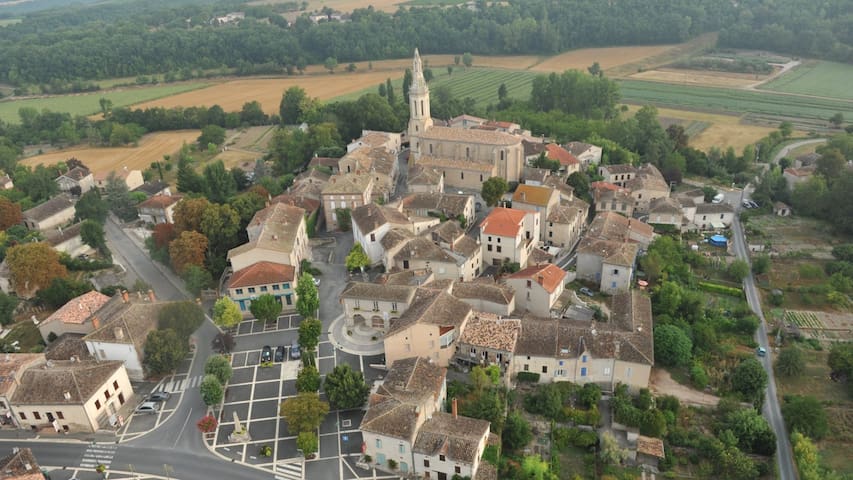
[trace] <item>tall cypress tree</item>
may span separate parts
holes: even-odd
[[[390,78],[386,79],[386,96],[389,104],[394,105],[396,102],[395,92],[394,92],[392,84]]]
[[[405,71],[402,85],[403,95],[404,100],[407,105],[409,104],[409,90],[412,83],[412,74],[411,69],[407,68]]]

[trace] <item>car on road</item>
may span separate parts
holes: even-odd
[[[766,349],[763,347],[758,347],[756,350],[756,352],[757,356],[761,357],[765,357],[766,355]]]
[[[579,289],[579,292],[587,296],[592,297],[594,296],[594,292],[592,292],[589,288],[585,287],[583,287]]]
[[[136,408],[136,413],[143,414],[158,414],[161,404],[149,401],[145,401]]]
[[[285,355],[285,347],[283,346],[277,346],[275,352],[274,357],[274,361],[276,362],[280,362],[284,361]]]
[[[166,391],[158,391],[151,393],[148,397],[148,401],[153,402],[162,402],[166,401],[171,398],[171,393]]]
[[[290,348],[290,358],[295,360],[301,358],[301,354],[300,347],[297,340],[294,340],[291,345]]]
[[[263,346],[261,354],[260,360],[262,363],[271,362],[272,360],[272,350],[270,346]]]

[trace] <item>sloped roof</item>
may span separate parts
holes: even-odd
[[[574,141],[563,145],[564,148],[574,155],[577,156],[582,154],[594,146],[594,145],[589,144],[581,142]]]
[[[536,181],[544,184],[546,178],[550,176],[551,172],[547,169],[525,166],[522,171],[522,179],[525,181]]]
[[[727,203],[720,203],[716,204],[710,203],[705,203],[697,205],[696,210],[696,215],[707,214],[730,213],[734,213],[734,208]]]
[[[415,324],[429,324],[446,327],[460,328],[462,324],[467,318],[471,311],[471,307],[464,302],[443,291],[419,288],[411,305],[391,327],[387,333],[386,338],[404,330]]]
[[[522,226],[526,213],[525,211],[501,207],[495,207],[481,223],[482,232],[488,235],[494,235],[506,237],[516,237]]]
[[[0,460],[0,478],[7,480],[42,480],[47,477],[41,473],[41,469],[35,457],[30,448],[20,448],[16,447],[10,454]]]
[[[229,250],[227,257],[228,259],[256,248],[288,253],[293,251],[300,225],[305,221],[305,210],[301,208],[282,203],[275,203],[257,212],[247,226],[250,240],[244,244]]]
[[[415,165],[408,170],[407,184],[412,185],[436,185],[440,183],[442,176],[441,172],[433,168],[422,165]]]
[[[603,165],[599,168],[607,169],[605,170],[610,174],[619,174],[636,173],[637,168],[632,165],[628,164],[616,164],[614,165]]]
[[[100,320],[102,326],[85,336],[83,340],[120,344],[133,345],[138,355],[142,355],[144,351],[144,345],[150,332],[156,330],[160,310],[169,302],[157,302],[151,303],[145,296],[141,299],[136,299],[131,296],[129,302],[124,302],[120,296],[116,296],[95,314]]]
[[[140,209],[146,208],[153,209],[164,209],[179,202],[183,197],[179,195],[173,195],[175,196],[158,194],[152,196],[138,205]]]
[[[274,197],[271,199],[271,203],[282,203],[304,209],[307,214],[313,213],[319,209],[321,205],[320,201],[314,198],[307,197],[303,195],[299,195],[290,193],[285,193]]]
[[[580,204],[578,206],[558,205],[552,208],[546,221],[561,224],[572,224],[580,217],[585,217],[589,207],[585,202],[579,200]]]
[[[335,194],[363,194],[372,184],[372,176],[365,174],[345,173],[347,174],[338,174],[331,176],[322,189],[322,195]]]
[[[51,366],[35,367],[28,369],[23,373],[20,384],[13,395],[10,401],[13,405],[44,404],[79,405],[89,400],[92,396],[100,394],[101,387],[119,370],[124,369],[124,361],[89,361],[85,362],[69,361],[52,361]],[[66,399],[65,392],[69,393],[70,398]]]
[[[638,454],[643,454],[653,456],[661,459],[665,458],[665,453],[663,441],[661,439],[639,435],[637,439],[637,445],[636,450]]]
[[[227,288],[239,288],[260,285],[288,282],[294,281],[295,277],[295,270],[294,266],[266,261],[261,261],[251,265],[234,273],[229,281]]]
[[[495,168],[494,164],[474,160],[458,159],[446,157],[427,156],[423,155],[416,161],[423,166],[441,169],[450,168],[481,172],[482,173],[491,174]],[[475,130],[451,129],[457,131],[470,132]]]
[[[412,448],[413,452],[431,456],[444,455],[450,461],[472,465],[477,461],[478,447],[483,438],[488,435],[490,428],[490,421],[460,416],[455,417],[451,414],[436,411],[419,429],[415,442]]]
[[[517,186],[517,188],[513,195],[512,200],[513,202],[517,202],[544,207],[548,205],[550,199],[554,192],[554,189],[544,186],[538,186],[523,184]]]
[[[27,353],[8,353],[0,356],[0,395],[7,395],[11,387],[17,384],[17,380],[16,375],[20,374],[22,370],[27,368],[31,365],[45,361],[45,354]]]
[[[671,197],[662,197],[651,200],[649,206],[649,213],[652,214],[658,213],[679,214],[681,213],[681,205],[679,201]]]
[[[566,272],[553,264],[542,264],[538,265],[533,265],[519,271],[507,277],[507,279],[519,279],[530,280],[541,285],[547,292],[552,293],[557,289],[566,276]]]
[[[459,343],[508,352],[514,352],[521,328],[521,321],[517,319],[500,319],[495,315],[484,312],[476,312],[474,316],[469,320],[464,331],[461,336]]]
[[[546,144],[546,156],[550,159],[558,161],[563,166],[579,165],[580,161],[570,152],[557,144]]]
[[[453,282],[450,293],[455,297],[461,299],[476,299],[483,300],[502,305],[509,305],[515,297],[515,293],[512,288],[502,284],[496,283],[488,283],[484,281],[477,281],[473,282]]]
[[[374,231],[381,226],[389,223],[393,225],[407,225],[411,223],[408,217],[404,214],[390,207],[385,206],[381,206],[371,202],[356,208],[351,211],[351,216],[352,220],[362,233],[366,234]]]
[[[592,237],[585,237],[581,241],[577,249],[578,254],[586,254],[595,255],[601,257],[603,262],[613,265],[628,266],[632,266],[637,255],[639,248],[637,244],[632,242],[614,241]]]
[[[52,322],[57,322],[69,324],[82,324],[109,301],[110,297],[95,290],[92,290],[69,301],[46,319],[41,325],[46,325]]]
[[[507,133],[475,129],[464,129],[448,127],[434,126],[420,133],[419,138],[426,140],[435,140],[450,141],[473,144],[498,145],[515,145],[521,143],[521,138]]]
[[[380,242],[384,250],[392,249],[409,239],[414,237],[414,233],[404,229],[398,228],[391,228],[385,235]]]
[[[44,233],[45,240],[55,248],[65,242],[80,235],[83,221],[61,229],[52,229]]]
[[[628,241],[632,231],[647,236],[650,240],[653,236],[653,228],[649,225],[632,218],[630,219],[614,212],[602,212],[597,215],[590,226],[587,236],[609,240],[618,241]]]
[[[59,176],[62,177],[66,177],[77,182],[92,174],[88,168],[81,166],[76,166],[67,172]]]
[[[154,181],[145,182],[141,185],[135,188],[133,191],[141,192],[149,195],[153,195],[157,194],[170,186],[168,183],[158,180],[152,180]]]
[[[401,201],[402,208],[407,209],[424,209],[432,211],[439,211],[447,215],[454,216],[464,214],[465,209],[468,204],[473,202],[472,196],[468,195],[441,193],[415,193],[405,196]]]
[[[416,288],[412,286],[404,285],[381,284],[362,282],[349,282],[340,295],[340,298],[366,299],[370,300],[406,303],[410,303],[415,296]]]
[[[23,217],[26,219],[30,219],[36,221],[41,221],[51,217],[52,216],[69,208],[74,208],[76,201],[73,197],[67,194],[60,194],[35,207],[34,207],[23,212]]]

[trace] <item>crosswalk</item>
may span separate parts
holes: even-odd
[[[303,462],[278,462],[275,467],[275,476],[276,480],[304,480]]]
[[[188,378],[182,375],[179,379],[174,377],[163,384],[162,390],[173,393],[177,393],[200,386],[203,379],[203,374]]]
[[[109,467],[115,455],[118,446],[113,444],[90,444],[87,448],[83,455],[80,465],[81,468],[95,468],[99,465],[103,465]]]

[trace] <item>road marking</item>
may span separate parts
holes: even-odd
[[[304,466],[302,462],[288,462],[284,463],[280,462],[275,465],[275,478],[278,480],[304,480]]]
[[[81,468],[96,468],[98,465],[102,464],[109,467],[115,455],[116,450],[118,446],[114,444],[90,444],[87,448],[83,455],[80,465]]]
[[[187,417],[180,431],[179,432],[173,445],[173,448],[175,448],[183,433],[190,419],[191,414],[193,409],[191,408],[188,413]]]

